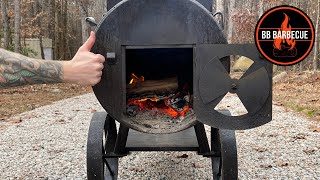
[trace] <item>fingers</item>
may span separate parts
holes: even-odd
[[[91,51],[91,49],[93,46],[95,42],[96,38],[95,33],[92,31],[91,30],[90,36],[87,40],[81,47],[80,49],[83,50],[87,51]]]
[[[96,54],[95,56],[97,57],[95,57],[97,60],[97,62],[104,63],[105,61],[105,57],[100,54]]]

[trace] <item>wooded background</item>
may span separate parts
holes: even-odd
[[[1,12],[0,17],[2,22],[0,25],[0,38],[3,42],[1,43],[3,48],[27,55],[34,53],[32,49],[27,48],[26,43],[26,38],[39,38],[41,48],[42,38],[48,38],[52,39],[53,47],[53,55],[54,59],[64,60],[71,59],[83,42],[87,39],[90,29],[85,22],[85,17],[92,16],[99,22],[104,12],[106,12],[107,6],[106,0],[13,0],[0,0]],[[306,1],[296,0],[213,0],[213,12],[219,11],[224,14],[225,33],[229,43],[254,43],[254,30],[259,17],[267,10],[278,5],[292,5],[298,7],[307,13],[312,20],[316,29],[316,42],[312,52],[304,61],[294,66],[281,68],[287,70],[299,71],[308,70],[319,70],[320,51],[319,46],[319,28],[320,0],[310,0]],[[41,57],[44,57],[43,48],[41,51]]]

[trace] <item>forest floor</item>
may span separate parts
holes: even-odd
[[[59,100],[92,92],[91,87],[83,87],[72,84],[51,84],[49,85],[36,85],[11,88],[0,90],[0,121],[10,120],[10,116],[34,109],[41,106],[47,105]],[[302,72],[304,73],[287,73],[290,75],[286,78],[281,80],[281,81],[273,84],[273,102],[278,105],[293,109],[297,112],[301,113],[307,116],[310,120],[314,120],[320,122],[320,73]]]
[[[273,100],[277,105],[281,105],[285,107],[291,108],[298,112],[299,112],[307,116],[310,120],[314,120],[320,122],[320,72],[314,73],[306,71],[301,73],[288,73],[288,77],[273,85]]]
[[[47,105],[53,102],[64,99],[88,93],[92,91],[91,87],[83,87],[73,84],[43,84],[41,85],[31,85],[19,87],[11,88],[4,89],[0,90],[0,121],[5,121],[10,120],[10,116],[24,112],[32,110],[41,106]]]

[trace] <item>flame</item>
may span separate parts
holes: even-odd
[[[291,38],[287,39],[288,38],[277,37],[274,41],[274,48],[279,49],[277,50],[282,50],[281,45],[286,43],[288,45],[292,47],[288,50],[292,50],[294,48],[296,43],[294,39]],[[281,25],[281,29],[277,30],[282,32],[284,31],[289,32],[287,31],[291,32],[291,25],[289,23],[289,18],[284,12],[285,18]]]
[[[128,101],[128,105],[137,105],[140,111],[147,110],[158,110],[158,111],[168,115],[173,118],[184,117],[186,113],[187,112],[191,109],[190,108],[188,105],[184,107],[185,108],[181,111],[177,111],[174,109],[170,107],[165,105],[165,103],[161,103],[160,105],[156,105],[155,102],[159,102],[161,100],[158,98],[142,98],[144,99],[134,100],[130,100]]]
[[[130,84],[135,84],[136,83],[145,81],[145,80],[144,76],[141,76],[139,77],[133,73],[132,72],[131,77],[132,78],[129,83]]]
[[[174,110],[175,109],[173,109],[169,107],[162,109],[163,112],[169,115],[174,118],[183,117],[184,117],[186,112],[190,110],[189,106],[185,106],[183,110],[179,112]]]

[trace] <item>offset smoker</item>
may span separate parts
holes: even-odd
[[[119,158],[127,155],[131,151],[196,151],[201,155],[212,159],[213,179],[237,179],[238,171],[236,144],[234,130],[252,128],[257,127],[271,121],[272,117],[272,66],[260,56],[255,46],[251,44],[241,45],[229,45],[219,25],[215,20],[210,10],[211,6],[210,0],[124,0],[122,1],[108,1],[108,11],[96,29],[97,40],[92,51],[103,55],[107,58],[101,82],[93,87],[96,96],[106,112],[94,113],[89,130],[87,150],[87,163],[88,179],[117,179]],[[237,94],[247,110],[247,114],[239,116],[231,116],[229,112],[214,109],[228,92]],[[229,78],[230,55],[243,55],[255,61],[239,80]],[[211,125],[211,148],[203,124]],[[120,123],[120,128],[116,128],[115,120]]]

